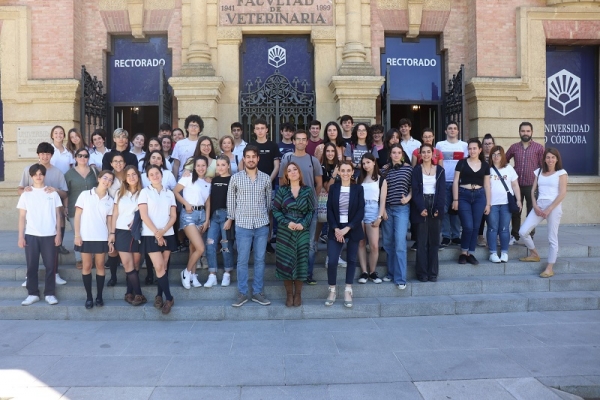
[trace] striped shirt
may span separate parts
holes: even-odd
[[[402,195],[407,196],[411,189],[412,174],[413,168],[408,165],[404,165],[399,168],[392,168],[387,174],[383,173],[387,182],[387,190],[386,205],[391,206],[404,205],[401,202]]]
[[[270,176],[258,170],[255,178],[251,179],[244,169],[231,177],[227,198],[228,219],[235,220],[236,226],[246,229],[254,229],[265,226],[269,224],[269,212],[271,208],[271,197],[272,193]]]
[[[507,162],[510,162],[511,158],[514,158],[514,168],[518,176],[518,182],[520,186],[532,186],[535,178],[534,170],[540,168],[543,164],[543,160],[544,146],[531,140],[528,147],[524,148],[521,142],[511,145],[506,154],[506,158]]]

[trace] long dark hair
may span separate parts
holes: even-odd
[[[162,165],[159,167],[164,170],[166,170],[167,169],[163,152],[160,150],[155,150],[147,154],[147,162],[145,159],[144,165],[144,169],[146,172],[149,168],[151,164],[150,163],[151,156],[154,154],[159,154],[162,160]]]
[[[477,144],[479,149],[481,150],[479,154],[479,159],[482,163],[485,162],[485,156],[483,153],[483,148],[482,144],[480,140],[476,138],[472,138],[468,140],[468,145],[472,144],[470,143],[475,143]]]
[[[205,156],[201,155],[197,156],[195,156],[193,160],[192,179],[192,183],[195,183],[199,178],[199,176],[196,170],[196,163],[198,160],[202,160],[205,162],[207,169],[208,167],[208,160]]]
[[[325,144],[330,143],[331,141],[327,133],[328,129],[330,126],[334,126],[336,128],[337,134],[335,142],[335,146],[340,147],[345,147],[346,143],[343,138],[341,129],[339,125],[335,121],[331,121],[326,124],[324,132],[325,132],[323,142]]]
[[[545,172],[549,172],[545,159],[548,153],[549,154],[553,154],[557,159],[557,161],[555,167],[555,171],[558,171],[563,169],[562,161],[560,153],[556,148],[547,148],[544,152],[543,156],[542,171]]]
[[[215,159],[216,155],[213,141],[210,137],[206,136],[202,136],[200,137],[199,137],[193,157],[196,158],[202,155],[201,148],[201,144],[202,142],[207,140],[210,142],[211,150],[209,154],[210,159]]]
[[[390,141],[393,137],[394,133],[396,133],[399,139],[399,143],[401,140],[401,134],[399,130],[395,128],[390,128],[386,133],[383,141],[384,149],[388,150],[389,153],[390,147],[389,143]]]
[[[376,159],[372,153],[366,153],[361,157],[360,166],[360,174],[358,178],[358,182],[359,184],[363,183],[367,176],[367,172],[363,167],[363,160],[366,159],[370,160],[374,163],[374,167],[372,172],[371,174],[371,178],[375,181],[377,181],[379,177],[379,168]]]
[[[373,139],[371,133],[370,127],[365,123],[361,122],[358,122],[354,127],[352,131],[351,138],[351,144],[355,147],[357,146],[358,142],[358,127],[360,126],[364,126],[367,132],[366,141],[366,145],[368,150],[371,150],[373,146]]]
[[[331,175],[331,174],[336,167],[339,167],[340,164],[338,156],[337,149],[336,145],[332,142],[329,142],[324,144],[321,163],[327,175]],[[328,147],[329,147],[333,148],[335,152],[334,163],[332,164],[329,163],[326,157],[326,151]]]

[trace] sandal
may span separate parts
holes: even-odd
[[[335,303],[336,299],[336,287],[334,286],[329,286],[329,295],[326,300],[325,303],[326,306],[331,306]]]
[[[352,299],[353,292],[351,287],[346,287],[344,291],[344,296],[348,295],[350,296],[350,300],[349,301],[345,299],[344,302],[344,306],[348,308],[352,308],[353,304]]]

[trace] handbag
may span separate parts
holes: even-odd
[[[504,187],[506,191],[509,209],[510,213],[516,213],[522,210],[518,207],[517,202],[515,195],[511,193],[502,176],[499,172],[497,168],[492,164],[492,167],[500,179],[502,184]]]
[[[322,190],[319,195],[318,197],[317,218],[317,222],[323,223],[327,222],[327,206],[328,194],[326,191]]]

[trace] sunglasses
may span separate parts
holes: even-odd
[[[91,157],[87,154],[79,154],[78,153],[77,158],[88,158]]]

